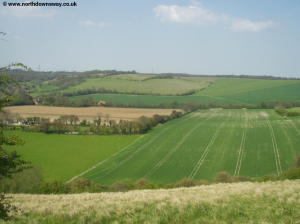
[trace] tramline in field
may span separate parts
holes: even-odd
[[[290,120],[281,117],[272,110],[226,110],[216,109],[214,110],[202,110],[189,114],[184,117],[160,126],[123,151],[83,176],[99,183],[112,183],[118,181],[132,182],[144,177],[153,181],[166,183],[176,181],[185,177],[189,177],[197,179],[213,179],[218,172],[226,171],[236,176],[246,176],[255,177],[272,174],[279,174],[292,165],[293,159],[300,151],[298,147],[300,143],[299,132],[299,119]]]

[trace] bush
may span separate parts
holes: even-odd
[[[232,178],[233,182],[247,182],[252,181],[251,178],[243,176],[235,176],[233,177]]]
[[[184,178],[182,179],[177,182],[176,182],[174,186],[177,187],[190,187],[202,185],[207,185],[208,183],[207,181],[203,180],[196,180],[189,178]]]
[[[217,174],[215,180],[217,183],[231,183],[233,182],[233,178],[232,177],[229,173],[225,172],[221,172]]]
[[[117,182],[109,186],[109,191],[118,192],[122,192],[127,191],[131,188],[130,187],[128,184],[121,182]]]
[[[149,180],[143,178],[137,181],[133,184],[134,189],[152,189],[156,188],[156,185],[150,182]]]
[[[38,192],[44,194],[63,194],[71,192],[68,186],[62,182],[58,181],[54,181],[50,182],[46,182],[40,185]]]
[[[289,179],[291,180],[296,179],[300,179],[300,168],[291,168],[281,174],[279,177],[279,179]]]
[[[92,185],[92,182],[90,180],[83,178],[78,178],[76,179],[67,185],[69,185],[70,192],[71,191],[73,193],[88,192],[90,189]]]
[[[1,180],[0,185],[0,192],[15,193],[32,193],[36,192],[39,187],[42,183],[43,181],[43,177],[40,168],[36,167],[31,167],[33,168],[26,169],[18,173],[14,174],[13,174],[11,178],[5,178]]]

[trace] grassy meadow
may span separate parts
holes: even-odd
[[[226,171],[233,175],[242,176],[258,177],[271,174],[279,174],[293,164],[294,157],[300,153],[299,147],[300,143],[299,133],[300,127],[300,119],[285,119],[278,115],[272,110],[227,110],[215,109],[213,110],[203,110],[191,113],[182,118],[171,121],[158,127],[123,151],[85,174],[85,177],[97,183],[110,184],[118,181],[133,182],[141,178],[145,178],[158,183],[166,183],[175,182],[185,177],[212,180],[218,172]]]
[[[39,166],[42,170],[45,180],[57,180],[66,181],[118,152],[131,143],[136,140],[140,136],[96,136],[92,135],[88,136],[74,135],[46,134],[40,133],[25,132],[17,131],[7,131],[6,135],[17,135],[26,142],[25,144],[20,146],[7,146],[8,149],[16,149],[23,159],[31,162],[35,166]]]
[[[251,183],[219,184],[189,188],[183,188],[164,190],[143,190],[115,193],[90,193],[63,195],[38,195],[20,194],[12,195],[13,204],[17,206],[20,210],[16,215],[16,219],[4,223],[10,224],[18,224],[37,223],[42,224],[59,223],[70,224],[79,223],[86,224],[97,223],[106,224],[110,223],[137,224],[143,223],[160,224],[165,224],[169,223],[176,224],[188,223],[193,224],[208,223],[206,224],[233,223],[298,223],[300,218],[300,180],[294,181],[269,182],[261,183]]]

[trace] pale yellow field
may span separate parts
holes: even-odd
[[[183,188],[164,190],[142,190],[132,191],[125,193],[88,193],[64,195],[39,195],[21,194],[11,195],[13,203],[21,211],[15,216],[24,223],[30,220],[30,223],[123,223],[129,224],[146,223],[152,224],[165,223],[179,224],[184,223],[293,223],[299,223],[300,187],[300,181],[285,181],[258,183],[249,183],[219,184],[189,188]],[[90,221],[91,222],[84,222],[83,218]],[[196,222],[184,222],[192,220]],[[18,223],[13,221],[11,223]]]
[[[22,117],[40,117],[54,119],[58,118],[63,115],[74,115],[78,116],[80,120],[94,120],[94,118],[98,116],[105,117],[109,116],[110,119],[121,120],[119,119],[128,120],[132,120],[137,119],[142,116],[151,117],[155,114],[164,115],[170,115],[173,109],[159,109],[137,108],[125,108],[103,107],[84,107],[80,108],[76,107],[64,107],[42,106],[33,106],[15,106],[5,107],[4,110],[10,113],[19,115]]]

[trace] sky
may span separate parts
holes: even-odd
[[[13,7],[3,6],[3,0],[0,4],[0,31],[7,34],[0,36],[0,66],[4,66],[14,62],[21,62],[35,70],[51,71],[79,71],[99,69],[133,70],[150,73],[163,73],[167,72],[214,75],[229,74],[266,75],[296,77],[300,77],[300,1],[296,0],[160,0],[76,0],[77,6],[71,7]],[[60,2],[57,0],[41,1],[39,2]],[[23,1],[6,0],[7,3]]]

